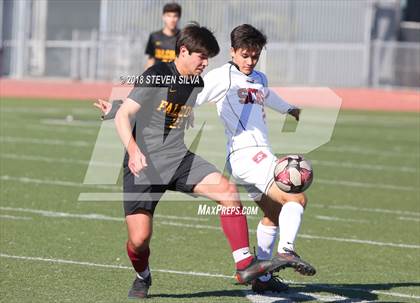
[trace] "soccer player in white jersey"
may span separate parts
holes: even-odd
[[[251,25],[244,24],[235,28],[231,33],[231,53],[232,61],[218,68],[211,70],[204,78],[205,85],[197,100],[198,105],[208,102],[216,103],[218,115],[224,126],[227,139],[227,164],[233,177],[247,189],[250,195],[264,212],[264,217],[259,223],[257,230],[258,253],[257,257],[262,260],[267,260],[271,259],[276,239],[279,233],[279,241],[277,251],[277,256],[290,259],[295,262],[293,267],[303,275],[315,275],[315,269],[296,254],[294,245],[301,222],[301,218],[307,203],[305,193],[293,194],[282,192],[274,182],[274,170],[277,159],[270,148],[264,110],[265,105],[283,114],[289,114],[299,121],[300,109],[284,101],[273,91],[268,88],[268,82],[265,74],[254,69],[259,59],[261,51],[266,44],[266,36]],[[257,292],[264,292],[265,290],[280,291],[287,289],[286,285],[270,274],[266,274],[253,282],[253,290]]]

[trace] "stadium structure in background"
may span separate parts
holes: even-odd
[[[193,19],[212,29],[220,42],[222,53],[211,62],[210,68],[221,65],[228,56],[230,30],[238,24],[249,23],[264,30],[270,39],[268,46],[261,59],[259,69],[265,72],[271,80],[270,85],[292,85],[346,87],[419,87],[420,63],[420,0],[346,0],[326,1],[322,0],[302,1],[195,1],[179,0],[184,10],[181,26]],[[60,78],[87,81],[118,81],[121,76],[140,74],[145,62],[144,49],[149,32],[161,27],[161,9],[166,0],[141,0],[137,1],[115,0],[90,0],[82,1],[60,0],[0,0],[0,76],[17,79],[24,78]]]

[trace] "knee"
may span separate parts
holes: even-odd
[[[265,212],[263,219],[261,221],[262,224],[266,226],[278,226],[278,219],[279,213],[275,214],[271,213],[266,214]]]
[[[294,194],[294,197],[289,201],[293,201],[296,202],[300,204],[305,208],[308,202],[307,196],[303,193],[298,193],[300,194]]]
[[[133,250],[137,252],[140,252],[148,248],[151,238],[151,233],[149,234],[142,234],[130,235],[128,241],[128,243],[132,249]]]
[[[232,207],[237,207],[241,206],[241,205],[237,188],[235,184],[231,183],[226,179],[224,179],[221,183],[221,187],[222,191],[224,194],[224,198],[220,202],[223,206]]]

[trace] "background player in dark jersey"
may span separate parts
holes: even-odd
[[[184,142],[184,129],[188,118],[195,103],[197,95],[203,86],[203,81],[199,76],[208,65],[208,58],[216,55],[220,50],[214,35],[206,28],[194,25],[183,28],[176,45],[176,58],[174,62],[156,64],[143,73],[139,82],[133,89],[116,114],[115,122],[118,133],[127,151],[124,163],[124,207],[128,232],[127,253],[137,274],[128,297],[145,297],[151,284],[151,278],[148,263],[150,253],[149,244],[152,234],[152,225],[154,209],[164,192],[168,189],[208,197],[225,207],[225,212],[220,213],[221,225],[230,245],[236,265],[236,277],[239,283],[248,282],[270,270],[276,269],[281,265],[272,261],[257,261],[249,252],[248,228],[246,218],[242,213],[238,193],[235,185],[230,183],[213,165],[188,150]],[[190,77],[190,83],[180,82],[181,77]],[[132,123],[135,118],[135,127],[133,132]],[[172,79],[167,82],[162,79]]]
[[[145,69],[149,68],[149,67],[158,62],[171,62],[175,60],[175,48],[176,40],[179,34],[178,23],[181,16],[182,10],[180,4],[174,3],[168,3],[164,5],[163,10],[162,19],[164,23],[163,29],[151,33],[149,37],[145,51],[145,53],[148,57]]]

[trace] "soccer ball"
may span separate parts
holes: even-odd
[[[278,187],[283,191],[289,193],[300,193],[305,191],[311,185],[313,178],[313,173],[311,165],[309,161],[305,160],[302,156],[298,155],[288,155],[278,160],[274,171],[274,180]]]

